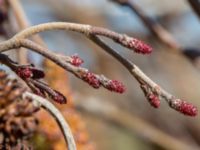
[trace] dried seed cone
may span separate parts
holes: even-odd
[[[6,149],[8,148],[12,149],[21,144],[23,146],[22,141],[25,140],[32,135],[32,134],[36,129],[37,124],[37,120],[33,115],[38,109],[32,105],[32,103],[28,100],[22,100],[22,93],[23,93],[25,89],[21,87],[20,86],[17,82],[16,80],[10,79],[7,77],[6,73],[0,70],[0,143],[1,147]]]

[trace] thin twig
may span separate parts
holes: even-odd
[[[69,150],[76,150],[76,147],[74,139],[71,131],[70,128],[65,119],[58,109],[51,103],[47,100],[43,98],[29,92],[25,92],[24,94],[23,92],[23,97],[24,99],[27,98],[37,102],[38,103],[45,109],[50,113],[51,113],[53,117],[54,117],[56,121],[59,125],[61,129],[65,139],[65,141],[67,145]]]
[[[21,30],[22,29],[23,29],[29,26],[29,22],[27,21],[26,16],[22,7],[19,1],[20,0],[8,0],[8,2],[10,5],[11,9],[13,12],[16,18],[16,20]]]
[[[134,64],[130,61],[125,58],[115,51],[114,49],[107,45],[102,40],[95,36],[91,36],[91,40],[95,42],[98,45],[104,50],[110,54],[115,58],[128,69],[128,70],[137,80],[140,84],[142,82],[149,85],[152,89],[158,91],[160,95],[164,97],[167,102],[169,102],[173,97],[173,96],[160,87],[146,75],[141,71],[139,67]]]
[[[129,7],[141,20],[144,24],[151,32],[154,35],[164,44],[171,48],[175,50],[179,50],[180,48],[180,46],[176,41],[173,36],[156,21],[146,15],[144,11],[139,7],[134,2],[133,0],[110,0],[117,3],[121,5]]]
[[[28,20],[27,22],[26,16],[22,7],[19,1],[20,0],[8,0],[9,5],[12,10],[18,25],[19,29],[22,30],[28,27],[29,25]],[[27,57],[27,50],[23,48],[17,53],[17,56],[20,64],[26,64],[28,62]]]
[[[94,26],[81,24],[64,22],[53,22],[51,23],[46,23],[30,27],[15,35],[13,38],[20,39],[28,38],[29,37],[41,32],[52,30],[65,30],[72,31],[84,34],[86,36],[94,35],[98,35],[106,37],[111,39],[121,45],[128,48],[128,49],[133,50],[137,53],[147,54],[151,53],[152,49],[149,45],[145,44],[144,42],[137,39],[129,36],[125,34],[121,34],[107,29],[106,28],[96,27]]]
[[[15,17],[18,25],[20,29],[21,30],[22,30],[29,27],[30,25],[30,24],[25,13],[21,4],[19,0],[8,0],[9,3]],[[27,57],[27,53],[26,49],[23,49],[18,52],[18,57],[21,64],[24,64],[28,62]],[[46,47],[45,43],[44,42],[40,36],[39,35],[35,35],[34,37],[33,35],[33,40],[38,43],[44,47]]]
[[[21,46],[29,49],[32,50],[37,53],[40,54],[46,58],[50,59],[52,61],[66,70],[74,74],[74,75],[88,83],[95,88],[99,88],[101,86],[111,91],[113,91],[119,93],[123,93],[125,89],[124,88],[123,84],[120,83],[115,80],[111,80],[107,78],[103,75],[100,75],[89,72],[88,69],[75,65],[71,62],[71,57],[67,56],[60,55],[50,51],[46,48],[42,47],[39,45],[29,40],[23,39],[20,41]],[[90,79],[91,78],[93,79]]]
[[[21,30],[22,30],[29,27],[30,26],[30,22],[29,22],[25,13],[21,4],[19,0],[8,0],[15,16],[17,22],[20,29]],[[33,40],[43,46],[45,46],[45,44],[41,37],[39,35],[35,35],[34,37],[33,35]]]

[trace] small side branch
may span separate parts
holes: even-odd
[[[110,54],[116,59],[124,66],[126,67],[129,72],[133,75],[140,84],[146,84],[152,88],[154,90],[158,89],[157,90],[157,93],[159,90],[159,95],[162,95],[168,102],[171,98],[172,99],[173,96],[164,90],[162,89],[146,75],[140,70],[140,68],[133,63],[122,56],[118,53],[111,47],[106,44],[105,43],[105,42],[96,36],[93,36],[89,38],[104,50],[108,53]]]
[[[129,72],[133,75],[140,85],[141,88],[144,93],[145,96],[149,102],[153,107],[158,108],[160,105],[160,98],[163,98],[168,104],[171,108],[182,113],[186,115],[192,116],[196,116],[198,112],[197,113],[197,108],[191,104],[184,101],[176,98],[171,94],[169,93],[153,81],[136,65],[129,61],[119,54],[112,48],[99,38],[96,36],[91,36],[90,39],[98,45],[108,53],[110,54],[121,63],[125,67],[126,67]]]
[[[63,116],[57,108],[51,103],[47,100],[43,98],[29,92],[25,92],[24,94],[23,92],[23,98],[27,98],[33,100],[34,103],[35,101],[50,113],[53,115],[51,116],[53,116],[60,127],[64,136],[66,144],[67,144],[69,150],[76,150],[76,147],[74,139],[71,131],[69,126],[66,122],[66,121]]]

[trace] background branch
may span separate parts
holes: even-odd
[[[9,5],[12,10],[18,25],[19,29],[22,30],[29,27],[30,25],[30,24],[25,13],[23,8],[19,0],[8,0]],[[22,48],[22,50],[18,51],[18,55],[19,63],[24,64],[28,63],[27,53],[28,53],[26,49]],[[46,46],[42,39],[39,35],[35,35],[34,37],[33,35],[33,40],[43,46]]]
[[[109,122],[124,128],[128,130],[128,132],[131,132],[138,135],[142,138],[162,147],[163,148],[169,150],[187,150],[191,149],[194,150],[198,150],[198,148],[196,147],[181,141],[177,138],[175,138],[164,132],[153,126],[147,122],[138,117],[133,114],[131,114],[113,105],[108,102],[103,102],[102,100],[98,100],[95,98],[86,98],[84,102],[80,100],[75,99],[75,104],[78,109],[84,113],[88,113],[91,116],[97,117],[104,120],[109,121]]]
[[[19,29],[22,30],[28,27],[29,25],[28,20],[27,22],[26,16],[21,5],[20,6],[20,2],[17,0],[8,0],[9,5],[11,9],[12,10],[17,23]],[[18,51],[17,56],[20,64],[26,64],[28,62],[27,57],[27,50],[23,48],[22,47],[20,51]]]
[[[188,0],[189,3],[192,8],[198,17],[200,18],[200,1],[198,0]]]
[[[129,7],[141,20],[143,23],[155,37],[157,37],[158,40],[167,46],[173,49],[173,50],[177,50],[180,49],[180,46],[176,41],[173,36],[156,21],[146,15],[144,11],[138,6],[136,4],[133,0],[109,0],[111,1],[120,4],[120,5]]]

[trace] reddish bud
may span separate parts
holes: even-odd
[[[23,79],[29,79],[27,78],[37,79],[44,78],[45,75],[43,71],[36,68],[30,67],[26,67],[22,66],[24,67],[18,67],[16,70],[17,75]]]
[[[108,90],[113,91],[119,93],[124,93],[125,91],[125,86],[123,85],[124,84],[116,80],[112,80],[105,86]]]
[[[181,113],[183,113],[185,115],[192,116],[196,116],[198,112],[197,107],[196,107],[190,103],[187,102],[179,99],[174,99],[176,100],[172,100],[170,104],[170,106]]]
[[[88,72],[84,74],[82,78],[82,79],[92,86],[92,87],[97,88],[101,87],[100,86],[100,82],[98,78],[92,73],[90,72]]]
[[[152,52],[152,47],[151,47],[143,42],[143,41],[133,38],[128,42],[128,47],[132,49],[134,49],[134,50],[136,53],[149,54]]]
[[[50,95],[52,99],[53,100],[58,103],[62,104],[66,104],[67,102],[67,101],[64,95],[59,92],[55,90],[54,89],[54,94],[52,95]]]
[[[155,108],[159,108],[160,104],[160,100],[158,96],[154,94],[151,94],[147,96],[147,98],[149,101],[149,102],[151,105],[152,106]]]
[[[71,63],[71,64],[75,66],[79,66],[84,62],[80,57],[76,55],[72,55],[71,58],[72,58]]]
[[[32,86],[31,87],[31,88],[34,92],[35,93],[40,96],[44,97],[44,98],[48,96],[49,97],[53,100],[58,103],[63,104],[67,103],[67,101],[64,95],[48,86],[48,85],[38,80],[33,80],[31,79],[27,81],[32,82],[30,83],[34,85]]]
[[[16,73],[16,74],[23,79],[31,78],[33,75],[33,74],[30,68],[26,68],[21,67],[17,68]]]

